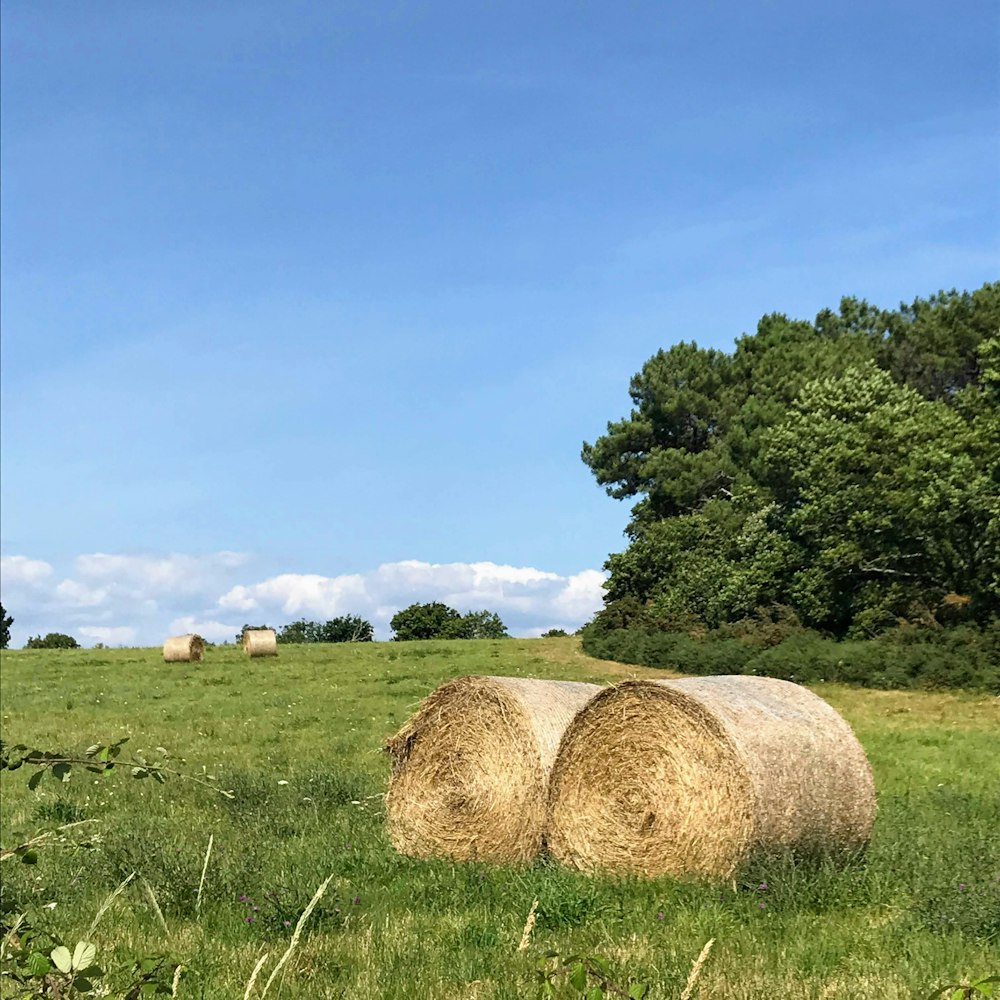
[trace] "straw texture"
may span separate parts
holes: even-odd
[[[823,700],[799,684],[763,677],[717,676],[667,681],[630,681],[604,691],[590,702],[567,729],[551,776],[547,842],[552,855],[581,869],[619,870],[651,876],[664,874],[727,877],[735,872],[756,852],[782,850],[848,856],[868,843],[875,815],[875,794],[870,764],[847,722]]]
[[[202,661],[204,656],[204,641],[201,636],[194,634],[185,635],[168,638],[164,644],[163,653],[166,662],[195,662]]]
[[[252,657],[277,656],[276,632],[272,629],[248,629],[243,632],[243,649],[246,654]]]
[[[577,712],[602,688],[593,684],[516,678],[468,676],[443,684],[423,701],[416,713],[386,745],[392,767],[387,800],[388,829],[391,841],[399,852],[418,857],[444,857],[509,862],[531,860],[541,851],[549,778],[562,734]]]

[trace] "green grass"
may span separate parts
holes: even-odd
[[[286,998],[521,998],[534,996],[533,965],[544,949],[592,952],[610,958],[620,980],[650,981],[650,997],[679,997],[693,959],[709,937],[717,939],[695,994],[707,999],[924,997],[937,984],[1000,971],[1000,712],[995,697],[863,691],[828,684],[814,687],[852,722],[874,765],[880,805],[874,840],[864,862],[842,871],[763,862],[734,885],[585,877],[546,862],[520,868],[414,861],[397,855],[386,840],[382,802],[388,767],[379,747],[432,688],[452,676],[485,673],[602,681],[663,673],[593,660],[580,653],[576,639],[280,647],[279,659],[248,661],[236,647],[211,648],[203,664],[163,664],[158,650],[5,651],[2,660],[2,738],[7,742],[80,752],[90,744],[131,736],[130,752],[162,745],[236,795],[232,801],[187,780],[135,781],[120,772],[103,779],[75,768],[70,781],[26,788],[27,769],[3,774],[2,844],[52,823],[96,819],[96,845],[88,850],[41,849],[37,866],[4,863],[4,905],[43,907],[37,917],[72,943],[84,934],[106,896],[134,870],[151,884],[168,926],[165,935],[145,894],[133,883],[114,904],[93,935],[102,967],[118,969],[140,954],[164,953],[185,966],[178,997],[240,998],[258,956],[269,953],[263,977],[286,947],[297,916],[327,875],[334,878],[270,996]],[[527,952],[516,951],[527,913],[537,897],[539,917]],[[197,888],[209,835],[215,840],[199,914],[195,912]]]

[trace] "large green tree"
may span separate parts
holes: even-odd
[[[997,487],[983,466],[983,449],[974,427],[944,402],[923,397],[914,389],[896,382],[889,373],[870,365],[807,384],[781,423],[771,431],[765,451],[767,480],[783,517],[785,532],[798,549],[799,563],[789,582],[790,601],[807,621],[838,632],[872,630],[913,614],[933,615],[948,595],[967,597],[975,609],[996,609],[997,595],[983,569],[996,559],[987,534]]]
[[[607,426],[607,433],[583,447],[582,458],[611,497],[634,499],[626,550],[608,558],[607,602],[627,616],[644,607],[647,620],[716,626],[772,604],[791,605],[806,621],[837,633],[869,631],[903,616],[935,621],[942,600],[981,621],[997,612],[1000,472],[1000,282],[970,293],[946,292],[888,311],[849,297],[810,324],[775,313],[762,317],[755,332],[739,338],[731,355],[684,342],[654,355],[631,381],[632,412]]]

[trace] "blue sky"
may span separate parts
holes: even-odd
[[[599,604],[601,563],[621,546],[629,507],[605,497],[579,459],[580,446],[628,411],[627,380],[654,351],[683,339],[725,348],[771,310],[808,318],[850,294],[890,307],[945,287],[973,288],[997,277],[1000,258],[998,14],[993,2],[927,3],[382,3],[6,2],[2,16],[2,602],[15,617],[14,646],[38,631],[71,631],[84,641],[159,643],[171,631],[197,627],[212,639],[243,623],[365,613],[385,638],[392,610],[421,599],[498,610],[517,635],[581,624]]]

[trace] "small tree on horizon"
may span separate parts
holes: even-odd
[[[374,630],[372,624],[356,615],[343,615],[330,620],[324,623],[308,621],[301,619],[285,626],[276,634],[279,643],[321,643],[366,642],[374,641]]]
[[[75,638],[67,634],[55,632],[51,632],[43,636],[29,637],[24,649],[76,649],[81,647]]]
[[[390,623],[396,641],[407,641],[425,639],[463,639],[508,638],[507,629],[498,614],[486,610],[461,614],[457,610],[438,601],[424,604],[413,604],[394,615]]]
[[[10,628],[14,621],[12,617],[8,615],[1,602],[0,604],[0,649],[6,649],[9,647],[11,635]]]

